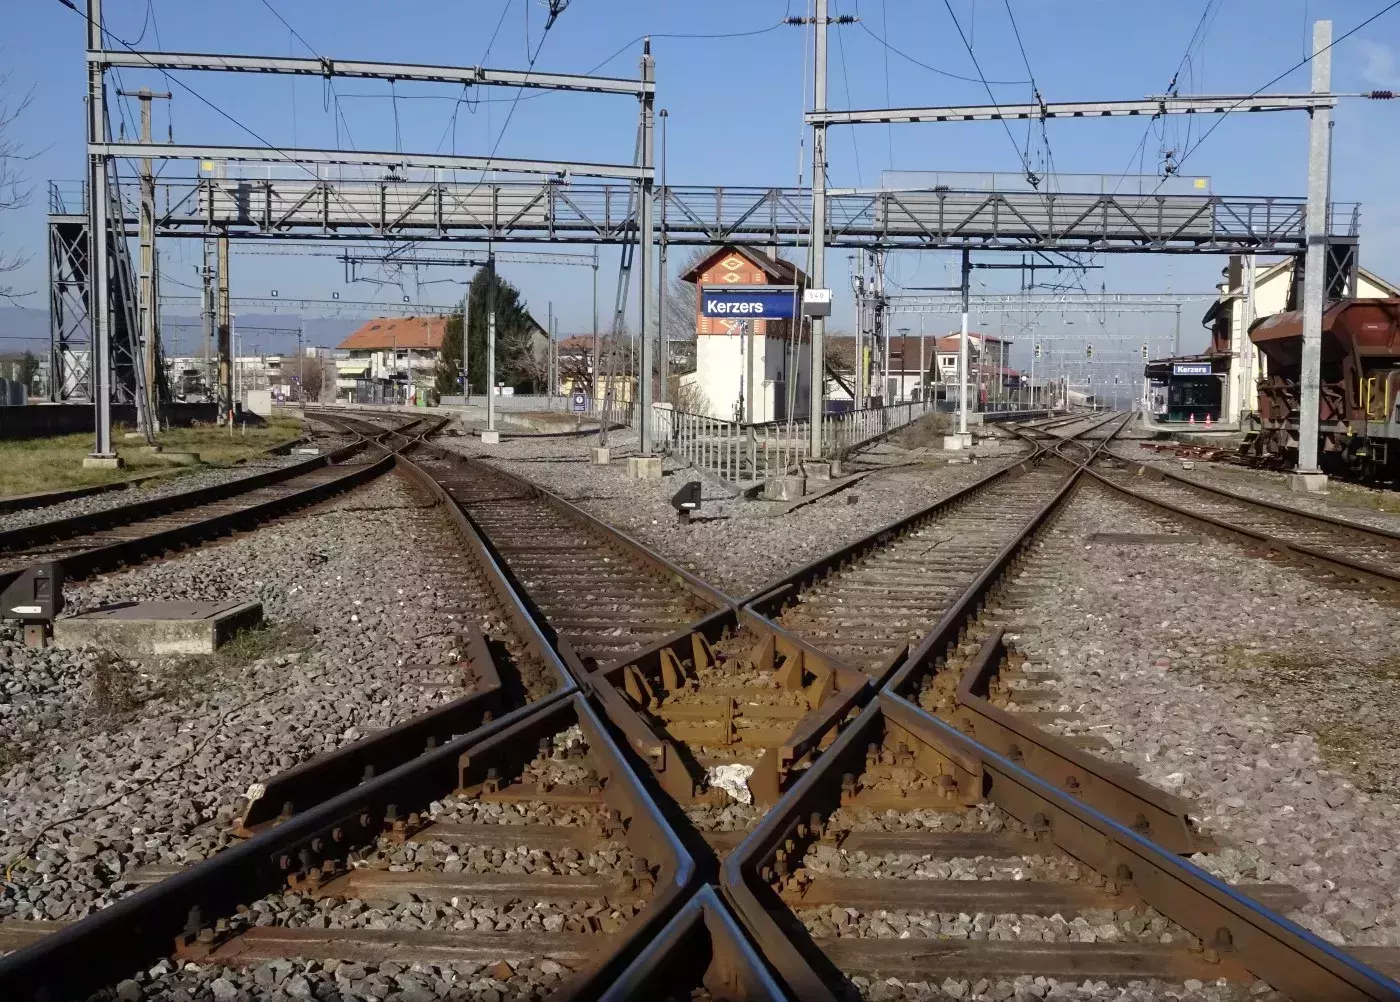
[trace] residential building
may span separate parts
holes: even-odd
[[[399,318],[376,318],[365,323],[337,346],[348,355],[345,360],[337,362],[337,397],[347,390],[354,400],[411,400],[418,394],[432,387],[448,320],[446,316],[414,316]]]

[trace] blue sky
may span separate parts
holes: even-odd
[[[660,106],[669,109],[669,180],[675,184],[791,185],[811,175],[802,114],[810,30],[778,25],[783,15],[805,13],[806,0],[648,0],[573,0],[539,49],[538,69],[635,75],[642,33],[654,36]],[[185,73],[179,79],[273,144],[434,151],[488,153],[499,139],[499,155],[630,162],[636,121],[633,99],[552,94],[512,104],[512,91],[484,89],[481,104],[461,104],[457,88],[403,85],[374,82],[338,81],[336,103],[317,80]],[[1036,82],[1047,101],[1125,98],[1163,92],[1186,51],[1206,1],[1147,3],[1115,0],[1009,0]],[[24,166],[35,187],[29,208],[0,217],[0,248],[33,255],[13,284],[34,291],[24,304],[44,306],[43,229],[47,179],[80,176],[83,138],[83,20],[56,0],[24,0],[10,9],[0,55],[10,102],[32,87],[33,100],[11,137],[35,157]],[[546,8],[536,0],[269,0],[320,55],[522,69],[539,40]],[[859,24],[831,29],[831,107],[985,102],[983,85],[937,73],[912,61],[975,80],[975,69],[943,3],[929,0],[833,0],[833,13],[859,15]],[[1218,0],[1180,78],[1182,93],[1250,92],[1303,57],[1314,18],[1330,17],[1338,35],[1385,6],[1383,0]],[[1363,202],[1362,264],[1384,276],[1400,279],[1400,198],[1394,178],[1400,150],[1400,102],[1352,101],[1336,112],[1334,198]],[[833,185],[876,184],[885,169],[1016,170],[1020,155],[1000,123],[833,129],[829,142]],[[105,0],[106,24],[122,40],[171,50],[307,54],[261,0]],[[1184,170],[1209,177],[1216,193],[1301,195],[1305,178],[1306,120],[1302,114],[1232,116],[1188,160]],[[1186,119],[1172,119],[1160,138],[1137,120],[1048,123],[1050,146],[1058,171],[1117,173],[1130,169],[1158,170],[1160,148],[1187,143]],[[238,256],[233,273],[234,295],[328,296],[335,289],[346,299],[399,298],[399,289],[344,285],[341,265],[321,259]],[[1333,86],[1341,92],[1400,86],[1400,8],[1336,47]],[[1088,280],[1115,291],[1210,290],[1223,258],[1135,256],[1108,259]],[[1023,82],[1028,77],[1003,0],[950,0],[988,79]],[[551,299],[566,331],[587,328],[591,303],[587,269],[517,267],[508,272],[540,314]],[[164,139],[168,121],[177,142],[256,144],[247,133],[178,87],[173,105],[156,109],[157,136]],[[896,255],[889,275],[902,284],[944,284],[952,254]],[[171,280],[191,281],[198,244],[173,240],[163,259]],[[839,322],[850,318],[846,253],[828,259]],[[1031,88],[1022,83],[994,87],[999,101],[1025,100]],[[127,71],[121,85],[167,87],[158,75]],[[611,302],[615,251],[604,253],[602,299]],[[1124,318],[1125,329],[1168,329],[1168,318]],[[1275,85],[1276,92],[1307,89],[1305,67]],[[421,295],[445,302],[457,286],[427,285]],[[726,39],[666,36],[758,32]],[[1192,339],[1199,329],[1193,317],[1183,325]],[[1074,331],[1044,317],[1047,330]],[[1191,126],[1193,140],[1211,119]]]

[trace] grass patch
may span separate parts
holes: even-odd
[[[893,433],[889,438],[891,444],[908,449],[913,449],[934,446],[941,447],[943,436],[951,434],[953,429],[953,414],[944,412],[934,412]]]
[[[1391,655],[1369,662],[1302,645],[1291,651],[1271,651],[1240,645],[1224,646],[1218,668],[1211,675],[1251,693],[1284,728],[1313,734],[1324,762],[1346,774],[1362,791],[1394,795],[1400,786],[1400,751],[1393,739],[1394,726],[1389,708],[1396,705],[1400,678],[1400,656]]]
[[[43,438],[0,442],[0,496],[96,485],[121,480],[138,475],[173,469],[158,457],[140,450],[144,442],[121,439],[121,430],[114,430],[115,447],[127,466],[120,470],[84,469],[81,461],[92,451],[93,435],[88,433]],[[157,435],[157,442],[168,451],[198,452],[206,466],[226,467],[301,435],[301,423],[294,417],[272,417],[265,426],[230,431],[212,426],[170,429]]]

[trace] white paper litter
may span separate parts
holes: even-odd
[[[747,805],[752,804],[752,795],[747,785],[747,781],[754,771],[754,766],[740,763],[713,765],[706,771],[710,786],[725,790],[735,801]]]

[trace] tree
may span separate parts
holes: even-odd
[[[299,361],[299,373],[301,401],[319,401],[324,386],[325,368],[325,361],[319,357],[303,355]]]
[[[0,212],[21,208],[29,202],[30,194],[26,178],[17,165],[30,157],[23,154],[18,144],[5,138],[9,128],[26,109],[32,100],[32,90],[14,103],[0,101]],[[27,263],[28,258],[22,255],[0,252],[0,277],[16,271]],[[18,295],[13,286],[0,280],[0,298],[13,299]],[[9,79],[9,74],[0,74],[0,90],[4,89]]]
[[[439,396],[462,394],[462,387],[460,381],[462,366],[462,339],[463,317],[461,312],[448,316],[446,323],[443,342],[438,355],[434,375],[434,388]]]
[[[495,273],[495,289],[497,382],[512,386],[524,383],[533,385],[531,366],[526,364],[523,352],[532,342],[535,325],[527,311],[519,290]],[[487,297],[492,271],[482,268],[477,271],[469,287],[465,305],[467,317],[469,349],[468,376],[473,392],[484,392],[486,385],[486,365]],[[435,372],[435,386],[439,393],[453,394],[462,392],[459,381],[462,367],[462,315],[449,317]]]

